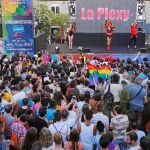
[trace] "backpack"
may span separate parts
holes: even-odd
[[[108,111],[112,111],[113,107],[114,99],[114,97],[110,90],[110,83],[108,89],[108,90],[104,95],[103,99],[104,103],[104,110]]]
[[[4,116],[0,116],[0,120],[3,122],[4,126],[4,131],[6,132],[8,128],[6,121],[6,117]]]
[[[63,125],[60,130],[57,130],[56,126],[55,126],[53,122],[54,129],[55,127],[56,132],[54,135],[54,137],[56,133],[58,133],[62,134],[61,135],[61,137],[63,133],[61,131],[66,124],[63,124]],[[64,147],[64,142],[62,142],[62,147]],[[68,134],[68,131],[67,132]],[[63,138],[62,139],[63,141]],[[66,140],[67,140],[67,139],[66,138]]]
[[[12,147],[17,149],[18,147],[18,142],[19,144],[17,137],[17,135],[14,131],[11,135],[11,141],[14,143],[11,145]]]

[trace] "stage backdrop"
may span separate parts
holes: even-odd
[[[33,28],[34,28],[33,24],[33,20],[32,11],[33,5],[32,0],[2,0],[2,10],[3,18],[2,16],[3,26],[3,32],[4,44],[4,48],[6,52],[20,52],[18,51],[25,52],[33,52],[34,48],[34,40],[33,35],[34,37]]]
[[[105,27],[104,29],[105,21],[106,20],[110,19],[113,23],[116,28],[115,31],[115,33],[129,33],[130,31],[130,25],[132,21],[135,21],[136,17],[137,0],[77,0],[77,23],[76,21],[77,27],[77,32],[80,33],[105,33]]]

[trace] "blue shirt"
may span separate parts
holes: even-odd
[[[49,121],[54,119],[54,115],[56,111],[55,109],[47,109],[46,119]]]
[[[128,92],[131,90],[129,89],[133,87],[133,84],[128,84],[128,85],[124,87],[124,91],[125,90]]]
[[[45,119],[47,119],[49,121],[54,119],[54,115],[56,111],[55,109],[47,109],[47,113],[45,117]],[[39,111],[37,111],[36,114],[36,116],[39,116]]]
[[[57,54],[52,55],[52,59],[51,57],[52,62],[55,62],[59,60],[59,58]]]
[[[0,145],[0,150],[6,150],[6,142],[3,141]]]
[[[144,97],[147,96],[147,93],[145,89],[143,87],[140,93],[139,92],[138,96],[136,96],[139,91],[140,91],[141,87],[142,86],[137,85],[133,85],[132,89],[131,87],[129,91],[130,97],[132,100],[130,101],[130,105],[138,106],[143,108],[144,106]],[[133,98],[135,99],[132,99]]]
[[[140,73],[137,78],[147,79],[147,77],[144,73]]]
[[[13,122],[15,119],[15,118],[10,115],[7,114],[5,115],[6,119],[7,127],[7,131],[5,131],[5,133],[6,139],[11,137],[11,126]]]
[[[33,99],[29,99],[28,107],[29,105],[29,107],[33,107],[34,103],[32,100]],[[21,108],[23,105],[23,100],[19,100],[18,103]]]

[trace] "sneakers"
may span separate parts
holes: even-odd
[[[134,48],[136,49],[137,47],[135,44]],[[129,44],[128,46],[128,50],[130,48]]]

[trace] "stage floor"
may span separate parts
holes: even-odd
[[[147,57],[150,64],[150,53],[139,53],[141,54],[137,57],[139,50],[139,46],[137,49],[131,48],[133,49],[129,49],[126,47],[112,47],[112,51],[110,52],[109,52],[105,50],[107,48],[103,47],[98,47],[94,46],[96,47],[85,47],[91,49],[91,51],[87,53],[83,53],[85,54],[83,55],[89,59],[91,59],[96,56],[98,58],[106,58],[110,57],[116,59],[121,59],[128,60],[126,59],[131,58],[132,60],[136,58],[140,61],[138,62],[142,62],[143,58]],[[46,51],[50,54],[55,54],[55,47],[58,46],[60,47],[60,51],[58,55],[61,57],[65,56],[63,55],[72,56],[77,60],[81,57],[81,53],[76,49],[79,47],[75,46],[74,45],[73,50],[69,50],[68,46],[65,44],[52,44],[48,46]]]
[[[85,47],[83,48],[91,50],[87,52],[86,51],[82,53],[89,53],[104,54],[137,54],[137,52],[138,52],[140,48],[144,48],[142,47],[137,47],[135,50],[133,47],[129,49],[127,47],[119,46],[113,46],[112,44],[111,51],[107,51],[106,48],[106,47],[90,46]],[[81,52],[79,51],[78,50],[78,46],[73,46],[73,49],[71,50],[70,51],[68,45],[64,44],[50,44],[52,45],[48,45],[46,51],[51,54],[55,53],[55,48],[56,46],[60,47],[60,49],[59,53],[62,54],[74,53],[77,54]]]

